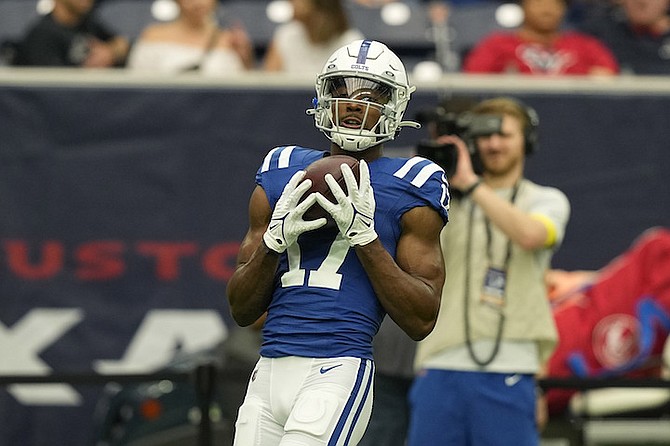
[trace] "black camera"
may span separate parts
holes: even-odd
[[[432,124],[434,138],[420,141],[416,148],[417,154],[432,160],[444,169],[449,178],[455,171],[458,159],[456,147],[452,144],[440,144],[435,141],[440,135],[455,135],[460,137],[468,146],[475,170],[480,170],[473,141],[478,137],[491,135],[501,132],[502,117],[498,115],[482,114],[474,114],[468,111],[459,113],[446,111],[439,107],[431,112],[419,114],[416,118],[424,124]]]

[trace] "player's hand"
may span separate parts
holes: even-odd
[[[316,202],[332,216],[338,227],[340,232],[347,240],[351,246],[365,245],[375,240],[378,236],[374,228],[375,199],[373,189],[370,182],[369,168],[364,160],[360,160],[359,165],[360,186],[358,183],[349,165],[343,164],[341,168],[349,194],[344,192],[332,175],[328,174],[324,177],[337,202],[336,205],[319,193],[316,194]]]
[[[303,214],[316,202],[316,194],[311,194],[300,203],[301,198],[311,186],[311,180],[301,181],[305,175],[305,171],[299,171],[293,176],[285,187],[273,211],[269,225],[263,236],[264,243],[274,251],[280,253],[284,252],[288,246],[292,245],[302,233],[320,228],[328,221],[324,218],[307,221],[303,220]]]

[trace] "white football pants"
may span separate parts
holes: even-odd
[[[366,430],[372,410],[374,366],[372,361],[353,357],[327,358],[284,357],[280,358],[261,358],[252,372],[245,399],[239,410],[235,428],[234,446],[356,446]]]

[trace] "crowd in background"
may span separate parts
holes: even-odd
[[[290,6],[284,22],[277,23],[268,42],[257,42],[249,31],[253,23],[222,21],[216,9],[226,7],[227,0],[172,0],[176,6],[174,17],[147,23],[137,38],[119,34],[96,14],[96,6],[115,0],[52,0],[53,9],[28,25],[21,36],[16,36],[8,65],[25,66],[125,67],[129,69],[160,73],[196,71],[212,76],[222,76],[250,70],[297,73],[320,72],[327,54],[344,43],[361,38],[379,39],[371,29],[361,26],[350,16],[351,6],[382,10],[387,6],[404,3],[386,0],[291,0],[283,3]],[[435,50],[425,55],[441,64],[444,71],[458,71],[466,73],[512,73],[554,75],[612,75],[621,74],[660,75],[670,72],[670,0],[519,0],[517,10],[507,8],[507,23],[500,23],[503,9],[491,9],[501,26],[495,30],[481,30],[479,41],[464,48],[455,48],[454,59],[447,63],[441,58],[439,42],[434,42]],[[502,0],[405,0],[414,8],[424,8],[427,20],[425,32],[454,20],[452,12],[459,8],[478,4],[503,5]]]

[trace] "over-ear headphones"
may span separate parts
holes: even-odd
[[[538,148],[538,138],[539,116],[535,109],[518,99],[510,97],[503,98],[514,104],[518,108],[520,113],[523,117],[524,133],[524,140],[525,144],[524,149],[526,155],[530,155],[536,152]]]
[[[475,114],[492,115],[511,113],[518,116],[522,121],[524,136],[524,150],[526,155],[530,155],[536,152],[538,147],[538,137],[539,117],[537,113],[534,109],[518,99],[506,96],[502,97],[498,97],[483,101],[474,107]]]

